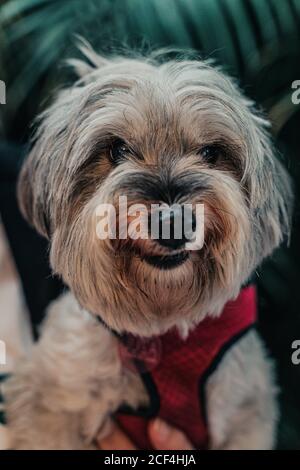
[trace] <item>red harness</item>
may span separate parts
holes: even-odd
[[[207,448],[209,441],[206,416],[205,401],[205,383],[210,374],[214,371],[227,350],[254,324],[256,317],[256,292],[254,286],[249,286],[242,289],[237,299],[227,303],[220,317],[216,318],[206,318],[191,332],[186,340],[181,339],[176,331],[171,331],[157,338],[155,343],[150,343],[150,372],[142,373],[142,377],[149,392],[151,405],[148,410],[140,410],[136,413],[123,410],[118,413],[118,421],[127,434],[140,449],[152,449],[147,434],[147,419],[158,416],[184,432],[197,449]]]

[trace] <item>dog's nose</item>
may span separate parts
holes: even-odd
[[[158,216],[159,237],[155,239],[162,246],[174,250],[182,248],[186,242],[190,240],[192,232],[195,230],[196,220],[193,212],[185,210],[182,206],[174,208],[161,209],[156,216]]]

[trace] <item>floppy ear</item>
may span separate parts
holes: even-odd
[[[37,229],[39,233],[49,238],[52,231],[58,219],[57,214],[63,203],[66,190],[63,186],[61,176],[65,169],[66,161],[65,156],[72,123],[79,109],[73,104],[79,101],[80,91],[75,88],[61,91],[54,102],[40,117],[34,142],[31,150],[23,165],[18,180],[17,193],[20,209],[26,220]]]
[[[84,92],[84,88],[88,79],[83,79],[70,88],[60,91],[54,102],[40,117],[33,147],[21,170],[18,183],[18,199],[21,210],[25,218],[43,235],[49,238],[62,219],[66,217],[68,184],[71,187],[72,180],[67,181],[70,176],[68,157],[70,150],[76,139],[76,129],[84,114],[83,110],[88,100]],[[79,61],[75,63],[79,74],[86,74],[110,62],[99,56],[85,40],[80,39],[80,49],[90,63]]]
[[[275,154],[271,170],[265,173],[266,181],[265,185],[266,189],[269,193],[269,197],[267,197],[259,218],[265,233],[270,240],[270,246],[271,250],[279,245],[283,241],[289,242],[292,225],[292,217],[294,201],[293,188],[293,184],[290,176],[285,168]],[[274,246],[272,248],[272,242]]]
[[[50,221],[47,213],[47,209],[45,203],[45,196],[41,187],[36,186],[42,184],[38,181],[37,174],[37,168],[38,164],[36,160],[38,153],[38,143],[37,146],[33,148],[33,149],[25,161],[22,168],[18,179],[17,190],[17,195],[20,209],[24,217],[31,225],[35,227],[39,233],[49,239],[50,237]]]
[[[283,240],[288,241],[290,236],[292,222],[293,202],[293,183],[287,171],[279,159],[275,151],[268,135],[265,131],[266,122],[257,116],[253,116],[256,129],[256,138],[253,140],[252,151],[257,154],[252,156],[256,168],[252,170],[251,180],[251,206],[254,219],[253,221],[257,244],[256,250],[262,258],[270,254]]]

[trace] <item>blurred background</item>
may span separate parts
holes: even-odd
[[[15,195],[15,184],[20,165],[26,153],[34,117],[50,102],[54,92],[74,78],[64,64],[65,58],[79,56],[74,46],[76,33],[89,40],[96,49],[104,53],[125,48],[144,50],[167,46],[194,49],[204,58],[211,57],[228,72],[236,77],[248,95],[256,100],[271,120],[274,139],[295,182],[296,201],[292,240],[289,247],[281,248],[259,268],[257,279],[259,294],[259,328],[271,353],[276,358],[280,387],[281,418],[279,428],[278,449],[300,449],[300,366],[291,364],[292,341],[300,338],[300,272],[299,211],[300,160],[298,139],[300,128],[300,106],[292,103],[292,82],[300,79],[300,0],[0,0],[0,78],[7,85],[6,104],[0,106],[0,338],[2,328],[12,339],[16,328],[21,336],[26,329],[20,312],[27,313],[34,338],[38,337],[38,326],[44,314],[45,307],[63,288],[58,279],[51,276],[48,264],[48,245],[23,220],[18,210]]]

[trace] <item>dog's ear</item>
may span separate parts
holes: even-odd
[[[37,160],[38,150],[38,144],[35,146],[25,161],[23,165],[18,179],[17,190],[17,195],[20,209],[24,217],[30,224],[36,228],[39,233],[47,238],[50,238],[50,221],[47,213],[47,209],[45,203],[45,195],[42,187],[36,186],[42,184],[40,178],[37,174],[38,173],[37,168],[38,164]]]
[[[18,183],[18,199],[21,210],[25,218],[43,235],[49,238],[55,229],[66,215],[68,185],[71,186],[72,182],[67,180],[70,175],[70,168],[68,158],[72,146],[76,140],[76,130],[84,115],[84,109],[88,102],[88,97],[84,93],[85,87],[88,83],[92,72],[108,64],[110,61],[98,55],[84,39],[80,39],[79,47],[87,61],[72,61],[79,75],[84,77],[73,86],[58,93],[54,102],[39,118],[33,147],[21,170]]]
[[[17,191],[20,208],[25,218],[43,235],[49,238],[59,219],[58,214],[62,212],[61,207],[66,196],[66,187],[62,182],[62,174],[68,173],[68,166],[66,158],[73,128],[73,133],[82,110],[82,87],[89,81],[88,76],[95,70],[100,68],[109,63],[109,60],[102,57],[94,51],[89,43],[82,38],[78,38],[78,46],[85,57],[86,61],[74,59],[68,62],[75,68],[78,75],[83,78],[73,87],[61,91],[57,96],[54,102],[40,117],[38,123],[38,129],[33,147],[20,172]]]
[[[24,163],[19,176],[17,188],[18,201],[22,213],[27,221],[37,229],[39,233],[49,238],[58,223],[63,212],[62,207],[66,199],[67,186],[64,182],[63,176],[67,173],[68,164],[67,151],[70,144],[70,136],[76,120],[80,114],[81,87],[74,87],[60,91],[54,102],[39,118],[32,148]]]
[[[252,143],[250,152],[255,153],[249,156],[251,160],[249,169],[250,177],[250,203],[252,211],[254,228],[258,245],[257,250],[261,253],[261,257],[267,256],[283,241],[289,241],[292,223],[293,201],[293,183],[285,167],[276,152],[266,129],[269,124],[255,113],[251,115],[255,131],[252,136]]]
[[[95,52],[89,42],[82,37],[78,36],[77,46],[80,51],[83,55],[85,60],[75,59],[75,58],[67,60],[67,64],[73,68],[78,77],[82,79],[91,73],[96,69],[98,69],[108,64],[109,60]]]

